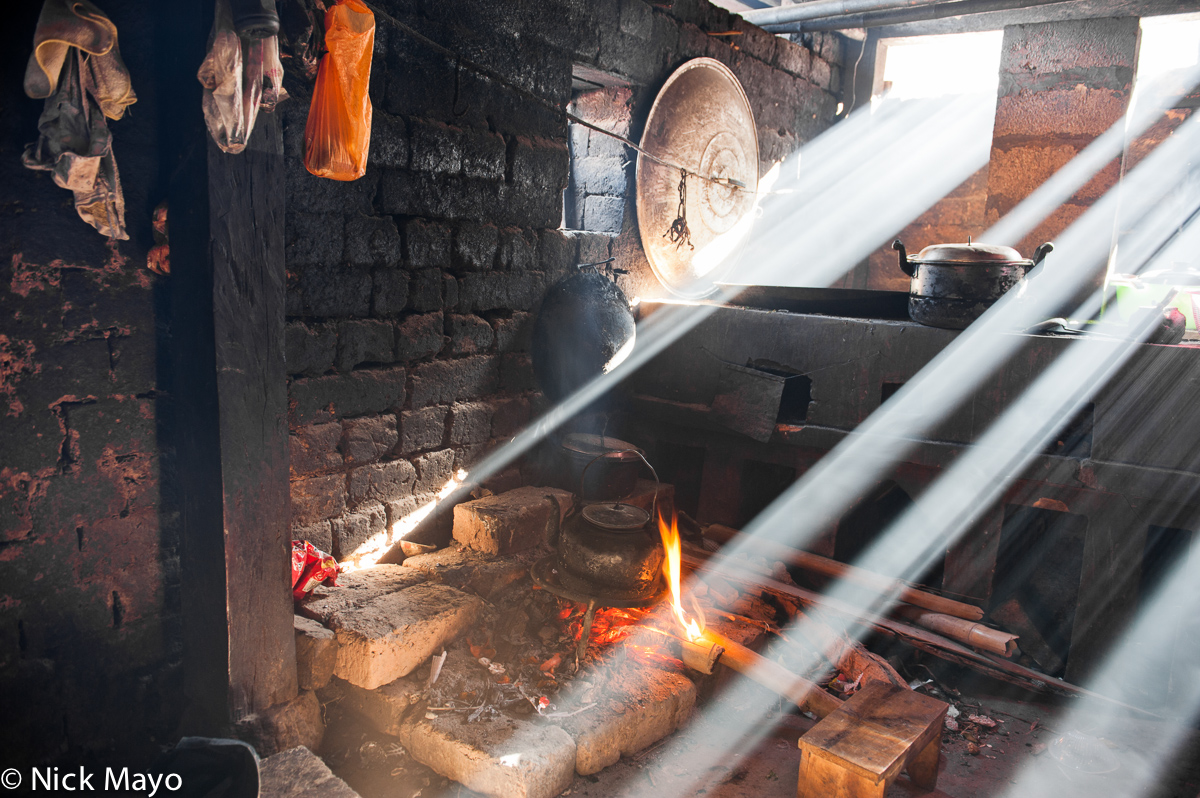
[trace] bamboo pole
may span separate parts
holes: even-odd
[[[896,611],[901,617],[920,626],[976,648],[1008,658],[1012,657],[1016,652],[1018,635],[995,629],[979,623],[914,607],[900,606]]]
[[[749,538],[737,530],[720,524],[711,524],[703,530],[704,537],[725,544],[735,540],[744,541],[752,548],[765,555],[802,569],[829,577],[843,579],[885,595],[895,595],[903,602],[932,611],[972,621],[981,620],[984,614],[981,608],[914,588],[896,580],[824,557],[771,541]]]

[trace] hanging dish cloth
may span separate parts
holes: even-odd
[[[253,40],[240,38],[234,28],[229,0],[217,0],[209,51],[197,74],[198,79],[204,87],[202,107],[208,129],[215,143],[226,153],[235,154],[242,152],[250,139],[259,109],[269,113],[288,95],[282,86],[283,69],[278,55],[278,40],[276,36]]]
[[[38,124],[39,139],[27,146],[21,161],[30,169],[50,171],[56,184],[74,192],[76,210],[82,219],[110,238],[129,239],[124,227],[124,200],[105,116],[120,120],[126,107],[137,101],[127,71],[119,53],[116,26],[95,6],[86,0],[45,0],[34,36],[34,49],[27,66],[24,85],[28,97],[47,100]]]

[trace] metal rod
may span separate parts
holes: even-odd
[[[910,8],[931,5],[946,0],[813,0],[793,5],[742,12],[741,16],[747,21],[760,26],[798,22],[826,17],[836,17],[885,9]]]
[[[769,33],[794,33],[879,27],[1014,9],[1074,2],[1076,0],[955,0],[951,2],[940,0],[935,4],[912,8],[903,8],[829,17],[801,23],[763,25]]]

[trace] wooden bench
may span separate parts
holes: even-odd
[[[903,769],[919,788],[935,789],[938,775],[941,735],[948,704],[918,693],[881,682],[872,682],[863,687],[840,707],[821,720],[799,740],[801,757],[797,798],[880,798]]]

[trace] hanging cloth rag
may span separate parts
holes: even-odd
[[[204,88],[202,107],[208,129],[215,143],[226,153],[235,154],[242,152],[250,139],[259,110],[270,112],[288,95],[282,86],[283,69],[279,57],[277,36],[251,40],[240,38],[234,27],[229,0],[217,0],[213,27],[210,37],[209,51],[196,76]]]
[[[78,215],[104,235],[116,239],[128,239],[124,223],[124,201],[106,118],[120,119],[126,107],[137,100],[119,53],[116,28],[100,10],[85,0],[45,0],[35,32],[34,49],[26,69],[25,90],[30,97],[47,99],[38,123],[39,140],[27,146],[21,161],[29,169],[50,171],[56,184],[73,192]]]

